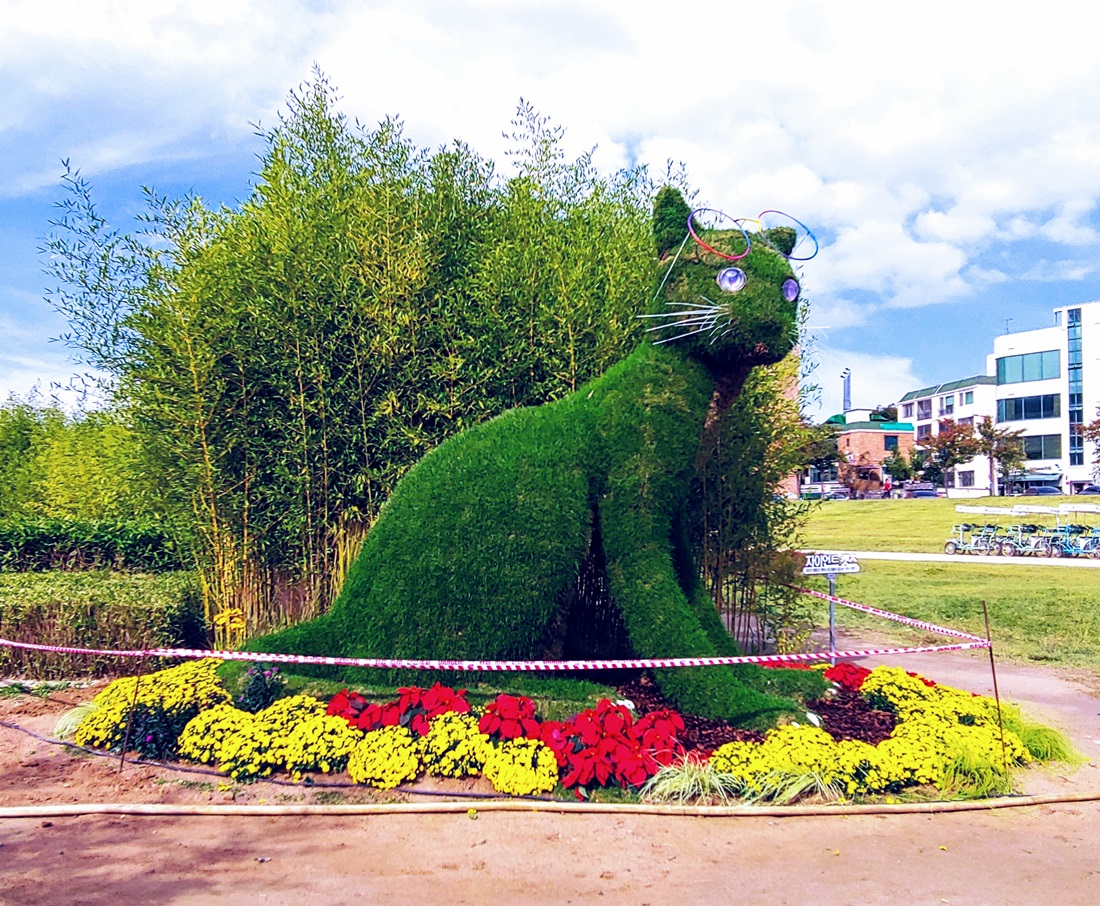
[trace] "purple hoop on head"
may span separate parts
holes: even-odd
[[[694,230],[693,221],[696,214],[708,211],[726,217],[730,217],[717,209],[700,208],[691,212],[687,222],[689,233],[695,242],[704,249],[724,259],[731,261],[739,260],[749,254],[750,248],[750,242],[748,234],[743,227],[740,220],[729,218],[741,231],[744,236],[746,244],[746,250],[738,255],[731,255],[718,251],[702,240]]]
[[[767,210],[758,215],[757,222],[761,225],[760,234],[765,244],[789,260],[802,261],[809,260],[816,256],[819,250],[819,245],[812,231],[804,224],[792,216],[783,212],[775,210]],[[807,255],[784,254],[780,249],[776,249],[768,240],[766,230],[774,227],[766,226],[763,221],[764,217],[769,214],[777,215],[790,221],[798,227],[813,243],[813,251]]]
[[[819,252],[819,245],[813,232],[800,221],[785,212],[774,210],[763,211],[757,218],[733,218],[721,211],[709,208],[699,208],[690,213],[687,223],[690,236],[701,248],[717,256],[730,261],[736,261],[748,255],[751,248],[751,241],[744,224],[749,222],[756,223],[759,229],[759,234],[766,245],[778,254],[789,260],[804,261],[812,259]],[[730,219],[743,234],[746,244],[746,251],[737,255],[731,255],[719,251],[701,239],[694,229],[693,223],[695,215],[704,212],[711,212]],[[766,230],[775,227],[764,225],[763,218],[769,214],[776,215],[789,221],[797,227],[795,231],[799,238],[797,245],[803,238],[808,237],[813,244],[813,251],[807,255],[787,254],[777,248],[768,240]]]

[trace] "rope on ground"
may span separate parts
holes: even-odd
[[[158,817],[202,817],[371,816],[401,814],[465,814],[496,812],[545,812],[569,814],[622,814],[673,817],[746,818],[848,817],[858,815],[932,814],[991,810],[1100,801],[1100,792],[1078,794],[1006,797],[996,799],[855,805],[749,806],[684,806],[661,804],[600,803],[513,799],[483,800],[474,809],[465,801],[328,805],[285,804],[281,805],[207,805],[106,803],[45,805],[0,808],[0,819],[76,817],[94,815],[116,815]]]

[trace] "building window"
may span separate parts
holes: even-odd
[[[903,417],[908,419],[913,417],[914,409],[913,403],[905,403],[902,408],[902,413]]]
[[[932,399],[927,399],[917,401],[917,420],[928,420],[932,418]]]
[[[919,425],[916,430],[916,435],[917,441],[931,436],[931,425],[924,424],[926,425]]]
[[[968,471],[956,471],[957,487],[964,488],[970,488],[974,487],[974,473],[973,469]]]
[[[973,427],[974,423],[974,417],[969,417],[961,418],[957,421],[959,426]]]
[[[974,394],[972,390],[966,391],[959,394],[960,398],[960,405],[972,405],[974,400]]]
[[[887,452],[896,451],[898,447],[898,435],[884,435],[884,450]]]
[[[1010,399],[997,400],[997,422],[1028,420],[1047,418],[1055,418],[1060,416],[1060,394],[1049,394],[1045,395]]]
[[[1051,350],[1042,352],[1003,357],[996,360],[997,372],[997,384],[1018,383],[1060,378],[1060,350]]]
[[[1059,433],[1054,435],[1028,436],[1022,437],[1025,455],[1028,460],[1045,460],[1061,458],[1062,437]]]
[[[825,469],[819,469],[813,466],[809,466],[808,477],[809,483],[818,483],[838,480],[838,467],[834,464]]]
[[[948,417],[953,415],[955,399],[954,394],[940,398],[939,403],[939,417]]]
[[[1083,426],[1082,335],[1081,308],[1067,309],[1067,357],[1069,436],[1069,462],[1071,466],[1080,466],[1084,464],[1084,445],[1081,430]]]

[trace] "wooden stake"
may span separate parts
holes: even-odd
[[[120,754],[119,773],[120,775],[124,767],[126,750],[128,746],[134,712],[136,708],[141,681],[144,671],[146,656],[144,649],[139,662],[139,670],[136,678],[134,694],[127,720],[122,748]]]
[[[1004,734],[1003,719],[995,666],[987,604],[983,599],[982,604],[991,670],[995,701],[998,719],[1003,764],[1006,778],[1010,775]]]

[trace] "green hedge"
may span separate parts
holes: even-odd
[[[0,638],[14,641],[84,648],[133,649],[160,646],[206,647],[202,600],[197,575],[186,571],[160,575],[127,574],[104,571],[70,572],[55,571],[47,573],[22,573],[0,574]],[[25,676],[39,680],[77,676],[108,676],[132,673],[135,665],[131,659],[37,652],[0,646],[0,676]]]
[[[161,572],[182,569],[183,565],[177,546],[169,535],[148,521],[77,520],[54,518],[22,518],[0,521],[0,571],[26,571],[94,569],[110,568],[117,570],[148,572]]]

